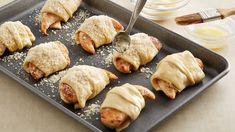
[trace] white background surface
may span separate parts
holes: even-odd
[[[0,7],[12,1],[15,1],[13,0],[0,0]]]
[[[231,67],[229,74],[195,98],[169,118],[162,123],[157,127],[153,131],[168,132],[176,131],[181,132],[209,132],[213,131],[224,132],[235,132],[235,127],[234,123],[235,115],[235,89],[234,85],[235,71],[235,39],[232,39],[226,48],[218,52],[220,54],[229,60]],[[18,83],[2,73],[0,73],[0,131],[5,132],[10,132],[14,131],[23,132],[50,132],[54,131],[59,132],[66,132],[88,131],[85,127],[66,115],[62,112],[45,101],[32,93]],[[217,7],[226,8],[234,6],[235,8],[235,0],[192,0],[183,10],[179,11],[179,15],[191,12],[197,12],[205,8],[212,7]],[[182,30],[182,27],[176,25],[173,20],[166,21],[158,23],[171,30],[188,37]],[[128,4],[127,0],[112,0],[123,5],[131,9],[130,4]],[[6,1],[10,0],[0,0],[0,5]]]

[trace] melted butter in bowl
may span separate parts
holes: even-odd
[[[216,27],[204,27],[200,28],[196,28],[194,32],[199,36],[203,38],[203,37],[207,36],[205,37],[212,38],[219,38],[227,36],[227,32],[223,29]]]
[[[209,49],[214,50],[222,49],[223,47],[227,45],[229,39],[233,37],[235,34],[235,22],[231,18],[227,18],[227,19],[205,23],[200,24],[190,25],[185,27],[186,32],[193,37],[194,40],[203,46]]]

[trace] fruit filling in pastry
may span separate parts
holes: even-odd
[[[69,53],[65,45],[63,44],[59,41],[51,41],[53,42],[43,43],[38,45],[34,47],[29,50],[24,62],[23,66],[25,71],[31,74],[31,75],[35,80],[39,80],[41,78],[45,76],[46,77],[56,72],[64,69],[71,64],[70,63]]]
[[[112,88],[106,95],[106,96],[101,106],[100,115],[101,113],[101,122],[106,126],[112,129],[116,129],[116,131],[120,131],[124,129],[129,126],[130,123],[137,119],[142,109],[144,108],[145,104],[145,100],[154,100],[155,96],[151,91],[144,87],[139,85],[134,85],[127,83],[126,84]]]
[[[162,45],[158,39],[154,37],[148,35],[144,33],[138,33],[131,36],[131,41],[130,46],[125,52],[121,53],[115,51],[113,55],[113,63],[117,70],[123,73],[131,73],[132,71],[136,71],[142,65],[144,65],[150,62],[158,53],[162,47]]]
[[[95,48],[97,48],[101,46],[106,44],[110,44],[113,40],[115,35],[120,31],[123,30],[123,26],[116,20],[110,17],[102,15],[98,15],[100,16],[93,16],[89,18],[84,21],[76,32],[75,35],[75,40],[77,44],[81,44],[81,46],[84,50],[88,52],[88,53],[95,54]]]
[[[175,99],[177,91],[178,92],[180,92],[186,88],[186,87],[194,85],[202,81],[205,76],[205,75],[203,71],[203,66],[204,68],[202,61],[199,59],[194,57],[192,53],[188,51],[172,54],[167,56],[158,63],[156,68],[156,72],[152,75],[151,79],[151,83],[154,88],[158,91],[159,90],[163,91],[169,98],[174,99]]]
[[[80,5],[82,1],[83,0],[47,0],[42,9],[41,10],[41,32],[46,35],[48,35],[47,30],[49,28],[61,29],[61,21],[65,22],[69,21],[67,20],[72,17],[74,12],[77,10]]]
[[[70,104],[74,104],[75,108],[76,109],[85,107],[86,101],[93,98],[103,90],[110,82],[110,80],[114,80],[118,79],[117,76],[110,72],[109,71],[91,66],[85,65],[79,65],[73,67],[69,69],[65,76],[61,78],[59,85],[59,90],[61,99],[66,103]]]

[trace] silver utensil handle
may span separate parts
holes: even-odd
[[[126,30],[126,31],[129,35],[137,19],[145,4],[147,0],[137,0],[135,7],[130,20]]]

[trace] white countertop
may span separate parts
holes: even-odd
[[[15,0],[0,0],[0,7],[1,7]]]
[[[235,76],[235,39],[233,39],[226,48],[218,52],[221,55],[228,59],[231,65],[230,71],[227,75],[212,86],[204,91],[187,104],[173,115],[168,118],[156,128],[153,130],[160,132],[172,132],[170,131],[179,132],[209,132],[213,131],[226,132],[235,132],[235,127],[234,123],[235,115],[235,103],[234,99],[235,89],[233,83]],[[59,132],[66,132],[89,131],[89,130],[79,123],[42,99],[35,95],[15,81],[14,81],[9,77],[0,72],[0,131],[7,132],[17,131],[20,132],[50,132],[54,131]],[[212,7],[217,7],[226,8],[235,6],[235,0],[207,0],[203,1],[193,0],[177,14],[186,14],[190,12],[196,12],[205,8]],[[164,22],[159,22],[161,25],[171,30],[187,37],[189,37],[182,31],[182,27],[176,25],[172,19]],[[120,4],[131,9],[130,4],[125,0],[112,0]],[[10,0],[0,0],[0,6],[4,3]]]

